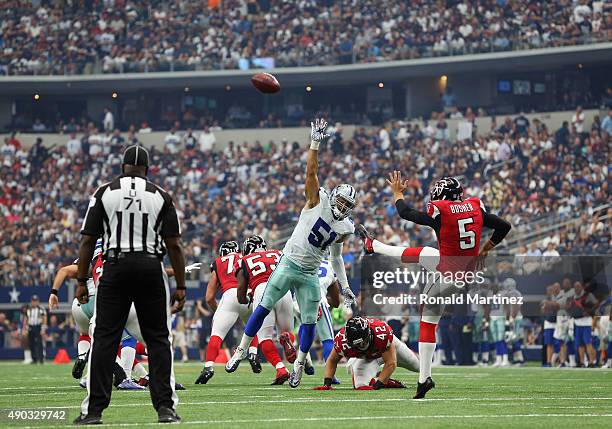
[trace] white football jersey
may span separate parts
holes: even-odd
[[[318,274],[321,293],[321,303],[328,305],[327,298],[327,293],[328,289],[332,283],[336,280],[336,277],[332,267],[329,261],[323,260],[320,265]]]
[[[561,306],[557,312],[557,317],[567,317],[568,315],[567,311],[565,308],[568,299],[574,298],[574,291],[572,287],[566,291],[564,290],[560,290],[559,294],[555,295],[552,300]]]
[[[501,317],[505,317],[506,313],[504,305],[500,303],[496,303],[491,300],[489,307],[490,311],[489,316],[498,318]],[[489,291],[487,294],[488,297],[499,296],[500,298],[506,296],[506,291],[500,290],[497,292]]]
[[[318,205],[309,209],[302,209],[298,222],[291,236],[283,249],[283,255],[302,268],[314,271],[318,269],[322,261],[329,252],[329,246],[341,236],[354,233],[355,229],[353,222],[349,217],[338,221],[333,217],[328,194],[322,187],[319,191],[320,201]]]

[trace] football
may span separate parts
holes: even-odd
[[[261,92],[267,94],[275,93],[280,91],[280,84],[275,76],[271,74],[267,73],[259,73],[254,75],[251,79],[251,81],[254,87]]]

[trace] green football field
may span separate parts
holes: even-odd
[[[446,427],[486,428],[490,427],[511,428],[612,428],[612,371],[597,369],[543,369],[534,367],[505,369],[458,367],[433,369],[437,386],[424,401],[411,400],[417,375],[401,369],[395,375],[410,388],[378,391],[353,391],[349,385],[349,377],[342,366],[339,374],[342,384],[332,391],[313,391],[312,387],[322,383],[322,368],[317,366],[317,374],[311,378],[306,375],[300,388],[291,389],[287,386],[269,386],[274,371],[268,365],[261,374],[252,374],[246,361],[235,374],[226,374],[221,366],[216,367],[216,376],[207,385],[199,386],[192,384],[200,371],[200,363],[176,364],[176,379],[187,387],[186,391],[179,392],[180,402],[178,411],[185,425],[200,427],[284,428],[288,427],[309,428],[333,427],[368,428]],[[3,410],[0,427],[67,427],[77,415],[84,392],[70,376],[71,366],[48,364],[42,366],[24,365],[20,363],[0,363],[0,409],[67,409],[69,420],[54,423],[35,421],[9,423]],[[156,415],[151,405],[148,391],[128,392],[114,390],[110,408],[102,416],[106,427],[139,427],[156,425]]]

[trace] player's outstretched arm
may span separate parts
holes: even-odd
[[[210,309],[215,312],[217,308],[217,302],[215,298],[216,293],[218,284],[218,280],[217,275],[215,271],[213,271],[210,278],[208,283],[206,292],[205,299]]]
[[[346,234],[330,245],[330,261],[333,269],[336,274],[339,284],[341,288],[341,292],[344,297],[344,304],[348,309],[355,301],[355,297],[349,286],[342,255],[343,243],[347,236]]]
[[[387,181],[393,195],[393,200],[399,216],[404,219],[415,223],[421,225],[439,229],[439,221],[431,217],[426,213],[415,209],[408,206],[404,199],[404,193],[408,186],[408,181],[403,181],[401,175],[401,171],[395,171],[389,174]]]
[[[395,345],[392,341],[390,346],[382,355],[384,365],[379,375],[376,380],[374,387],[376,389],[382,387],[387,384],[391,376],[397,368],[397,364],[396,349]]]
[[[315,387],[314,390],[332,390],[332,381],[337,369],[337,366],[342,357],[337,353],[335,349],[332,349],[331,353],[328,358],[326,364],[324,375],[324,382],[323,386]]]
[[[485,244],[480,251],[478,256],[476,268],[480,269],[484,267],[484,262],[489,251],[499,244],[507,235],[511,229],[511,224],[503,219],[493,214],[488,213],[482,209],[483,217],[483,226],[493,229],[493,234],[489,240]]]
[[[78,265],[72,264],[61,268],[56,275],[54,279],[52,287],[52,291],[49,296],[48,306],[50,310],[57,308],[58,304],[58,300],[57,293],[66,279],[69,278],[73,279],[77,277]]]
[[[308,153],[306,173],[305,194],[307,201],[307,208],[311,208],[316,207],[319,203],[319,183],[317,174],[318,172],[318,152],[320,143],[329,137],[326,131],[327,123],[324,119],[318,118],[313,122],[311,122],[311,145]]]

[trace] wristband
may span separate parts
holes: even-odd
[[[54,289],[51,289],[50,291],[50,295],[53,295],[58,296],[58,291]]]
[[[181,287],[178,287],[177,285],[176,290],[186,290],[186,287],[185,286]]]
[[[319,148],[320,142],[312,140],[311,139],[310,149],[313,150],[319,150]]]
[[[325,378],[324,379],[324,385],[328,387],[330,387],[332,384],[332,378],[327,377]]]

